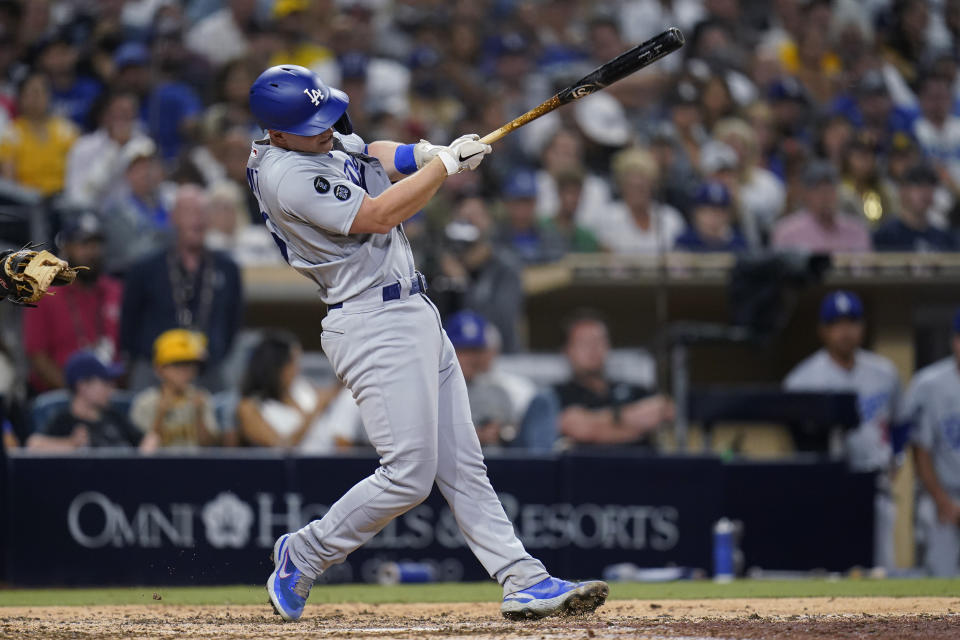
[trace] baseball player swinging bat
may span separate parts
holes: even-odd
[[[337,375],[356,399],[369,441],[380,455],[380,467],[337,500],[323,517],[278,538],[274,546],[274,569],[267,580],[267,592],[274,610],[287,622],[301,619],[312,584],[329,567],[341,562],[391,521],[422,502],[436,485],[447,501],[468,546],[487,571],[504,588],[500,611],[508,620],[592,612],[604,603],[610,588],[602,581],[571,582],[552,577],[542,563],[526,551],[489,480],[471,414],[464,376],[437,309],[426,295],[426,280],[418,271],[402,224],[428,203],[449,175],[475,170],[492,150],[488,143],[562,104],[596,91],[678,48],[684,38],[673,30],[612,60],[560,94],[481,140],[477,134],[463,135],[446,146],[378,140],[367,142],[355,132],[347,112],[349,95],[326,84],[308,68],[283,64],[263,71],[250,89],[250,108],[268,135],[252,143],[246,174],[266,226],[287,263],[317,284],[321,301],[328,307],[320,335],[322,347]]]
[[[637,71],[681,48],[686,40],[678,28],[671,28],[605,63],[575,83],[565,88],[549,99],[480,139],[481,143],[490,144],[499,140],[514,130],[564,105],[592,94]]]

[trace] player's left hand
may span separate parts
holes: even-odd
[[[433,159],[442,151],[448,148],[441,145],[435,145],[426,140],[422,139],[413,146],[413,156],[418,170],[427,164]]]

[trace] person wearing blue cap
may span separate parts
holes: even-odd
[[[79,351],[68,359],[65,369],[65,375],[70,394],[69,406],[45,424],[39,425],[38,430],[27,440],[27,447],[33,450],[49,452],[68,452],[87,447],[134,447],[140,445],[143,435],[125,416],[109,407],[115,388],[114,380],[121,374],[120,368],[106,366],[90,351]]]
[[[527,169],[516,169],[509,175],[503,188],[503,200],[507,215],[504,225],[499,229],[496,242],[502,248],[512,252],[525,264],[536,264],[560,260],[565,252],[563,239],[550,228],[541,226],[538,222],[536,212],[536,200],[537,194],[536,173]]]
[[[140,99],[140,118],[145,125],[150,136],[156,142],[161,157],[166,161],[172,161],[179,154],[182,144],[186,143],[191,132],[195,129],[203,109],[203,104],[194,90],[179,79],[184,75],[178,65],[169,59],[162,65],[151,59],[149,49],[137,42],[128,42],[120,46],[114,54],[113,62],[116,69],[114,87],[120,90],[134,92]]]
[[[945,174],[953,184],[960,183],[960,117],[954,114],[953,77],[934,69],[921,75],[917,83],[917,95],[920,114],[913,122],[912,133],[924,155],[937,165]]]
[[[787,75],[783,75],[772,82],[767,88],[767,102],[771,105],[777,129],[784,134],[803,141],[809,141],[809,121],[811,110],[811,100],[809,94],[797,78]]]
[[[852,392],[857,394],[861,421],[859,427],[848,432],[845,442],[845,454],[851,468],[857,471],[877,472],[877,491],[875,503],[874,565],[889,570],[894,569],[893,531],[895,508],[890,487],[896,459],[891,437],[891,429],[897,419],[900,394],[900,381],[895,366],[888,358],[863,349],[864,327],[864,307],[859,297],[853,292],[840,290],[828,293],[823,299],[819,314],[819,332],[823,347],[797,365],[784,380],[784,389],[791,391],[824,392]]]
[[[517,426],[513,420],[511,400],[506,390],[486,378],[484,374],[489,372],[493,360],[489,340],[491,326],[483,316],[471,310],[464,310],[451,315],[444,321],[444,329],[454,347],[466,382],[471,412],[480,442],[483,446],[504,444],[513,440]]]
[[[677,250],[698,252],[721,251],[735,252],[747,250],[747,244],[745,238],[733,224],[732,215],[732,199],[726,186],[720,182],[708,182],[699,187],[691,217],[693,226],[689,228],[677,238],[675,246]]]
[[[80,71],[80,51],[66,30],[62,30],[45,39],[39,44],[36,58],[37,68],[47,74],[51,80],[52,100],[54,111],[70,118],[77,127],[86,127],[89,112],[103,89],[102,83],[97,79]]]
[[[901,414],[909,435],[916,472],[923,490],[917,501],[917,537],[925,540],[922,565],[928,573],[940,577],[954,577],[960,574],[960,308],[952,319],[951,355],[916,372],[906,393]]]

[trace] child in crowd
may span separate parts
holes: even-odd
[[[209,393],[193,385],[206,358],[206,337],[202,334],[183,329],[171,329],[161,334],[154,343],[154,368],[160,383],[141,392],[134,398],[131,409],[131,421],[146,434],[141,444],[141,451],[149,453],[161,447],[195,447],[215,444],[218,437],[218,432]]]

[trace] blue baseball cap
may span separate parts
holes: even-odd
[[[490,43],[492,49],[497,56],[510,55],[519,55],[528,51],[530,44],[526,38],[521,34],[517,32],[509,32],[502,35],[498,38],[494,38]]]
[[[470,310],[464,310],[451,315],[447,319],[444,328],[451,342],[456,349],[483,349],[487,347],[486,332],[487,322],[484,317]]]
[[[118,47],[113,56],[113,63],[117,70],[132,66],[143,66],[148,65],[150,58],[149,50],[142,44],[138,42],[127,42]]]
[[[363,80],[367,78],[369,63],[369,57],[365,54],[357,52],[350,52],[339,57],[338,62],[340,69],[342,80],[355,79]]]
[[[532,171],[527,169],[518,169],[511,173],[503,189],[503,194],[506,199],[512,199],[535,198],[537,194],[536,174]]]
[[[585,55],[579,49],[560,44],[552,44],[544,47],[537,61],[538,65],[541,69],[553,68],[558,69],[569,68],[585,60]]]
[[[830,324],[842,318],[855,320],[859,320],[863,318],[863,306],[861,300],[855,293],[848,291],[840,290],[828,294],[823,300],[820,309],[820,322],[823,324]]]
[[[797,79],[790,76],[784,76],[779,78],[767,87],[767,98],[769,102],[790,101],[805,104],[809,103],[806,91]]]
[[[71,355],[64,368],[64,373],[67,385],[71,389],[75,388],[76,384],[81,381],[93,378],[97,378],[105,380],[112,380],[120,376],[123,371],[120,365],[106,365],[90,351],[79,351]]]
[[[75,215],[67,216],[63,222],[62,227],[56,238],[57,245],[61,246],[65,243],[75,241],[83,241],[96,239],[105,240],[105,233],[102,222],[98,215],[92,211],[81,211]]]
[[[723,183],[717,182],[708,182],[701,185],[698,190],[696,195],[695,202],[697,206],[709,206],[725,208],[729,207],[731,203],[731,197],[729,191]]]

